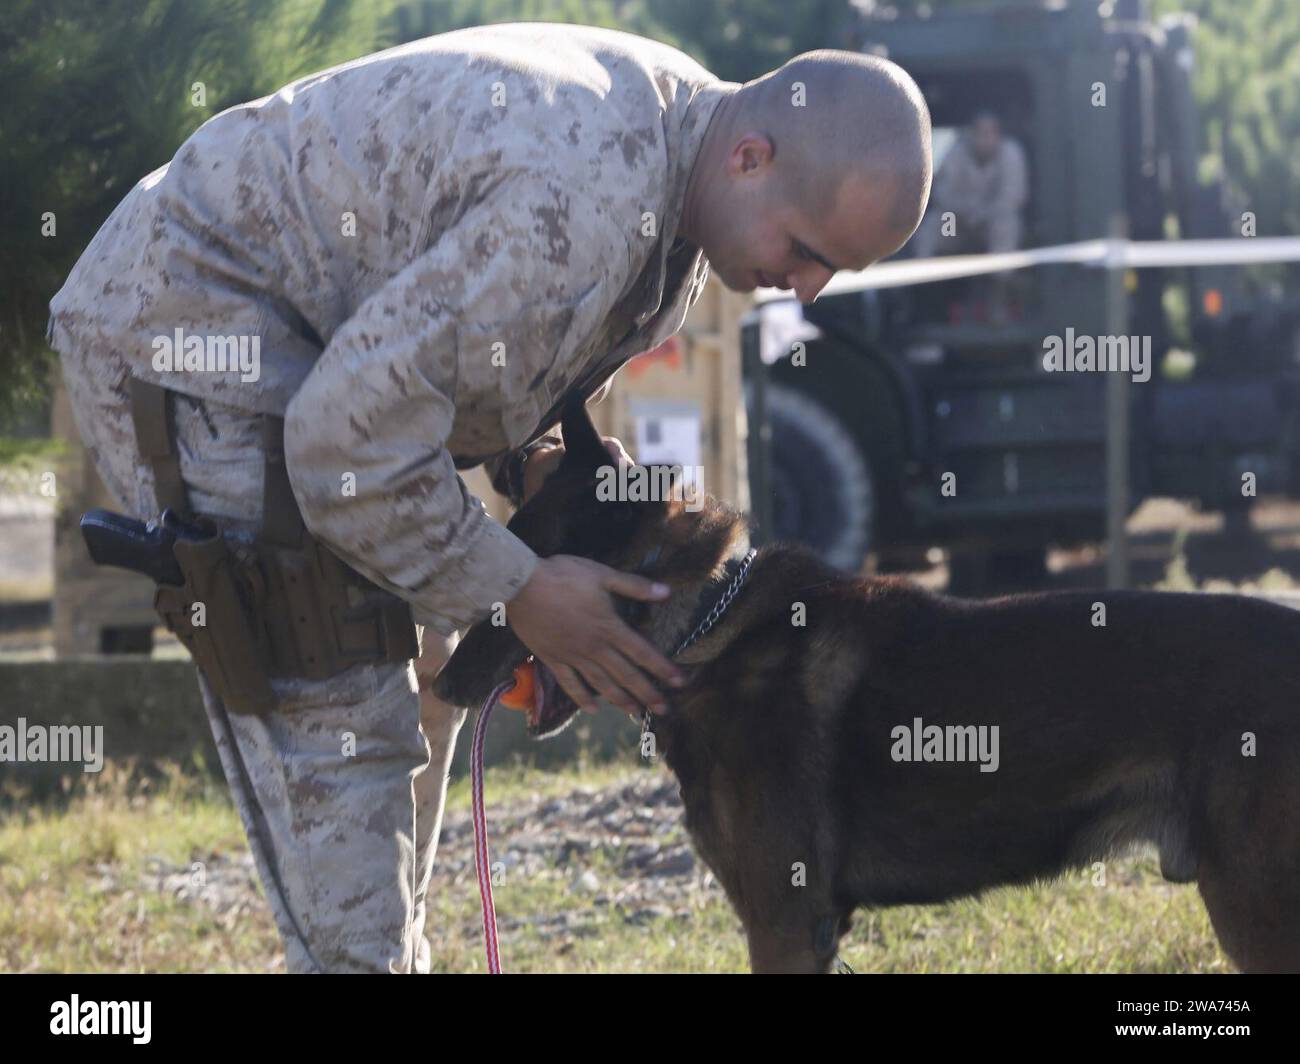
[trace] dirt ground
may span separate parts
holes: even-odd
[[[551,877],[573,899],[587,899],[589,905],[531,914],[506,904],[498,920],[502,934],[527,928],[541,940],[575,935],[603,909],[617,912],[622,920],[633,925],[663,918],[686,918],[708,900],[721,902],[723,895],[711,873],[696,859],[681,823],[682,811],[675,782],[666,772],[634,772],[604,785],[574,784],[562,794],[511,795],[510,805],[489,801],[491,860],[500,885],[521,878]],[[234,921],[264,908],[251,853],[245,851],[208,858],[200,878],[190,866],[152,857],[136,887],[204,907],[220,921]],[[432,898],[477,896],[472,822],[466,796],[454,790],[447,805],[430,892]],[[431,933],[477,943],[482,929],[477,911],[453,928],[430,928]],[[118,889],[115,867],[107,863],[99,868],[102,890]]]

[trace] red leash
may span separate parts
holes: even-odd
[[[471,798],[475,845],[475,859],[481,899],[486,953],[489,974],[501,974],[495,913],[492,890],[483,794],[483,751],[487,722],[500,697],[515,686],[517,679],[513,678],[497,686],[483,704],[476,723],[471,752]],[[680,643],[671,656],[675,658],[710,630],[718,621],[742,586],[758,551],[751,548],[743,558],[728,562],[728,568],[735,567],[734,574],[718,599],[694,630]],[[648,708],[643,716],[643,733],[651,728],[651,718]]]
[[[492,891],[483,790],[483,753],[487,722],[501,695],[512,687],[513,681],[506,681],[499,685],[484,702],[477,719],[471,750],[471,800],[475,847],[475,861],[481,900],[486,955],[489,974],[501,974],[495,912]]]

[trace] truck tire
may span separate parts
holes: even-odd
[[[829,563],[850,572],[860,571],[870,546],[876,505],[873,475],[868,462],[856,440],[831,409],[811,395],[772,380],[765,391],[772,434],[773,539],[804,542]]]

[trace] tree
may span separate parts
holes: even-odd
[[[1294,146],[1300,142],[1300,6],[1292,0],[1156,0],[1155,9],[1158,14],[1181,11],[1197,15],[1194,89],[1202,115],[1203,176],[1224,178],[1257,217],[1259,235],[1300,234],[1300,154]]]
[[[233,104],[263,95],[300,75],[372,50],[382,13],[373,5],[358,7],[345,0],[10,0],[0,29],[0,153],[0,230],[4,235],[0,283],[0,416],[40,396],[50,359],[44,335],[49,303],[88,241],[135,181],[168,160],[183,140],[207,118]]]
[[[854,5],[848,0],[785,0],[781,2],[764,2],[753,0],[712,0],[708,4],[695,0],[646,0],[645,9],[653,20],[705,66],[724,80],[743,82],[771,71],[799,53],[821,48],[848,48],[855,17]]]

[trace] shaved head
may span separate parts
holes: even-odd
[[[742,120],[766,129],[775,146],[779,180],[792,199],[811,211],[824,210],[834,203],[842,181],[849,177],[887,179],[894,185],[898,228],[914,229],[924,211],[923,189],[928,191],[930,175],[930,122],[928,109],[917,85],[899,66],[877,57],[841,51],[819,50],[796,57],[777,70],[741,88]]]
[[[899,66],[877,57],[843,51],[821,50],[798,56],[767,75],[737,87],[715,113],[688,187],[685,224],[727,286],[743,292],[763,283],[792,289],[808,302],[837,269],[859,269],[899,249],[919,224],[928,200],[931,176],[929,111],[915,82]]]

